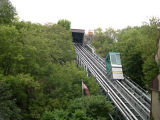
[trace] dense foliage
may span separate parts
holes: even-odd
[[[13,22],[14,19],[15,21],[15,17],[16,13],[15,8],[14,8],[9,0],[0,0],[0,24],[11,24],[9,23]]]
[[[88,97],[78,98],[72,101],[71,102],[69,106],[66,110],[57,110],[57,109],[54,111],[53,112],[47,111],[43,114],[42,120],[75,120],[108,120],[109,118],[109,114],[107,114],[112,112],[111,105],[109,102],[107,102],[105,97],[101,96],[92,96]]]
[[[67,20],[63,19],[62,19],[58,21],[58,24],[62,26],[68,30],[70,29],[71,22]]]
[[[103,57],[105,57],[108,52],[111,51],[120,52],[121,54],[122,63],[123,67],[124,73],[131,78],[136,82],[143,87],[149,88],[151,85],[151,81],[156,75],[158,71],[158,69],[154,59],[155,54],[156,50],[156,44],[158,37],[159,33],[158,29],[160,25],[159,19],[157,18],[152,18],[149,23],[145,23],[145,24],[139,27],[128,27],[124,29],[120,30],[115,30],[111,28],[107,29],[103,32],[101,28],[96,29],[94,33],[94,38],[92,43],[95,47],[98,53]]]
[[[70,101],[81,97],[81,83],[82,79],[88,87],[91,95],[99,95],[100,93],[99,87],[93,77],[88,78],[82,68],[76,66],[74,47],[72,40],[70,28],[70,22],[66,20],[61,20],[56,24],[48,24],[44,25],[21,21],[16,20],[16,13],[14,8],[8,0],[1,0],[5,4],[0,4],[0,119],[9,120],[27,120],[32,119],[38,120],[42,118],[42,115],[48,111],[56,111],[55,114],[65,116],[68,112],[64,112],[70,105]],[[76,114],[74,115],[85,114],[81,109],[79,114],[78,109]],[[109,105],[107,109],[111,109]],[[62,109],[62,112],[58,110],[58,109]],[[103,101],[105,104],[104,98],[101,105]],[[51,112],[46,113],[50,114]]]

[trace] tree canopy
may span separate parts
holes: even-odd
[[[7,24],[12,23],[15,18],[16,14],[17,14],[15,8],[14,8],[9,0],[0,0],[0,24]]]
[[[62,19],[58,21],[58,24],[62,26],[68,30],[70,30],[70,28],[71,22],[67,20],[63,19]]]
[[[14,20],[16,16],[15,8],[12,5],[8,0],[2,0],[0,4],[0,95],[0,118],[7,120],[26,120],[30,119],[35,120],[40,120],[44,113],[50,114],[54,111],[59,115],[65,116],[68,112],[64,112],[70,105],[70,101],[81,97],[81,80],[83,80],[88,87],[90,91],[91,95],[97,95],[101,94],[98,85],[93,77],[87,77],[85,72],[81,67],[77,67],[73,42],[72,41],[72,37],[70,29],[70,22],[67,20],[60,20],[58,24],[46,24],[44,25],[21,21]],[[63,111],[58,111],[59,108]]]
[[[45,112],[42,117],[42,120],[58,120],[62,119],[69,120],[109,120],[109,113],[112,113],[112,107],[110,103],[105,100],[107,99],[103,96],[91,96],[89,97],[85,97],[74,99],[70,104],[66,110],[59,110],[57,109],[52,112],[48,111]]]
[[[81,97],[81,79],[83,79],[89,88],[92,95],[96,95],[100,94],[100,92],[97,84],[93,77],[88,78],[82,68],[77,66],[75,62],[75,54],[71,36],[71,31],[66,29],[60,25],[56,24],[47,25],[33,24],[29,22],[21,22],[16,22],[12,24],[8,25],[4,24],[0,25],[0,78],[0,82],[4,87],[1,88],[3,92],[6,88],[5,86],[9,86],[8,89],[8,98],[5,98],[6,100],[12,97],[11,101],[10,99],[11,104],[10,111],[16,110],[15,115],[15,119],[40,119],[42,114],[45,110],[52,111],[55,109],[65,109],[69,105],[69,101],[78,97]],[[10,119],[15,114],[7,114],[3,112],[2,118]],[[5,102],[3,109],[0,108],[3,111],[8,111],[6,106],[10,103]],[[3,99],[3,96],[0,96],[0,99]]]

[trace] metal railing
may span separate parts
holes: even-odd
[[[124,78],[125,78],[123,82],[123,84],[127,87],[128,87],[129,90],[133,92],[131,93],[134,93],[137,97],[137,98],[142,100],[146,105],[147,103],[147,105],[150,110],[151,99],[145,90],[136,83],[133,81],[128,77],[124,74]],[[98,54],[94,53],[95,55],[94,56],[96,57],[98,61],[102,61],[100,62],[103,67],[104,70],[105,68],[105,59],[99,56]],[[93,47],[93,49],[95,48],[91,45],[88,46]]]
[[[96,79],[97,81],[103,89],[108,95],[113,102],[122,114],[123,115],[125,119],[134,120],[141,120],[139,119],[145,120],[149,119],[149,112],[150,114],[149,106],[150,108],[149,103],[147,103],[145,99],[137,99],[138,93],[136,97],[128,88],[127,89],[128,84],[121,83],[120,81],[113,81],[107,78],[106,76],[106,72],[104,62],[98,58],[97,57],[99,56],[89,53],[82,45],[76,44],[75,45],[75,50],[77,54],[77,61],[82,62],[83,62],[83,66],[86,66]],[[138,90],[139,90],[139,88],[135,88]],[[134,87],[136,87],[135,85]],[[143,94],[145,94],[144,92]],[[144,104],[145,102],[146,104]]]

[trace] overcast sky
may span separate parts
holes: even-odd
[[[120,29],[124,28],[128,26],[137,26],[142,25],[142,22],[147,21],[148,21],[149,18],[153,16],[160,17],[160,0],[11,0],[11,1],[14,7],[15,6],[17,11],[20,18],[20,20],[29,21],[38,23],[42,23],[42,24],[50,22],[55,23],[60,19],[67,19],[71,21],[71,27],[73,28],[80,29],[91,30],[95,29],[99,27],[104,28],[112,27],[115,29]]]

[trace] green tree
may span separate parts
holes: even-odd
[[[8,76],[4,77],[3,81],[11,86],[10,87],[10,88],[12,92],[14,99],[16,99],[16,103],[19,108],[21,109],[21,113],[20,114],[22,115],[23,119],[35,119],[40,118],[40,115],[43,110],[41,107],[43,107],[43,100],[42,98],[40,102],[41,93],[39,83],[35,81],[34,80],[30,75],[26,75],[20,74],[16,76]]]
[[[85,111],[87,117],[91,118],[92,119],[102,119],[106,120],[109,119],[109,113],[113,112],[112,111],[112,107],[110,103],[108,102],[104,96],[90,96],[88,97],[78,98],[72,101],[72,103],[69,107],[68,110],[69,108],[70,113],[76,114],[75,113],[77,112],[74,110],[80,110]]]
[[[115,34],[116,34],[114,30],[111,28],[106,29],[104,32],[103,32],[101,28],[97,28],[96,30],[95,28],[93,40],[92,44],[95,46],[96,50],[101,56],[105,57],[105,56],[109,51],[113,51],[112,50],[113,43],[115,43],[117,39],[116,38]]]
[[[63,19],[62,19],[58,21],[58,24],[62,26],[68,30],[70,30],[70,28],[71,22],[67,20]]]
[[[0,79],[0,95],[1,93],[0,98],[0,118],[4,120],[19,120],[23,117],[20,114],[21,110],[20,112],[20,108],[17,107],[16,103],[16,99],[12,98],[14,97],[11,89],[9,84],[8,84],[4,82],[3,81],[3,77],[1,74]]]
[[[9,0],[0,0],[0,24],[8,24],[13,22],[15,18],[16,14],[17,16],[15,8],[13,6]]]
[[[18,35],[19,35],[17,30],[16,30],[15,26],[13,26],[1,25],[0,30],[0,67],[1,73],[2,71],[4,75],[14,74],[15,72],[15,66],[16,68],[18,63],[22,58],[23,60],[22,51],[22,45],[18,40]]]
[[[72,100],[70,104],[67,108],[66,110],[55,110],[52,112],[44,112],[42,119],[43,120],[76,120],[98,120],[96,119],[104,120],[108,120],[109,118],[109,113],[112,113],[112,107],[110,103],[108,102],[104,96],[91,96],[87,97],[77,98],[73,100]]]
[[[69,120],[68,117],[68,112],[63,110],[56,110],[53,112],[47,112],[49,111],[44,112],[42,117],[41,120]]]
[[[6,119],[10,119],[12,116],[12,119],[35,119],[39,120],[41,118],[44,111],[54,111],[55,109],[59,109],[66,108],[70,104],[69,101],[81,96],[81,79],[83,79],[90,90],[91,95],[96,95],[100,93],[99,88],[95,81],[93,77],[88,78],[84,72],[81,67],[76,68],[74,45],[72,39],[70,28],[70,22],[66,20],[60,20],[59,24],[48,24],[44,25],[38,24],[34,24],[30,22],[19,21],[13,22],[14,18],[7,17],[7,13],[5,19],[1,19],[0,28],[0,73],[3,77],[1,86],[0,91],[6,90],[3,94],[0,99],[3,107],[1,110],[1,116]],[[77,115],[83,114],[82,111],[77,111],[74,116],[79,116]],[[10,11],[10,7],[6,7],[4,11]],[[55,115],[61,115],[61,111],[57,111]],[[5,93],[8,94],[5,99],[1,100],[4,96]],[[5,115],[6,111],[11,111],[10,113]],[[9,1],[8,1],[7,5],[11,5]],[[12,110],[16,111],[13,115]]]
[[[91,95],[95,95],[100,94],[100,91],[98,86],[94,78],[93,77],[89,78],[87,77],[85,72],[83,70],[79,70],[74,63],[67,63],[64,65],[57,65],[57,64],[46,66],[39,79],[40,79],[42,84],[43,90],[45,94],[48,98],[48,102],[47,105],[49,110],[53,110],[55,108],[66,108],[69,103],[68,101],[75,98],[80,97],[81,97],[81,80],[83,79],[87,86],[88,86]]]

